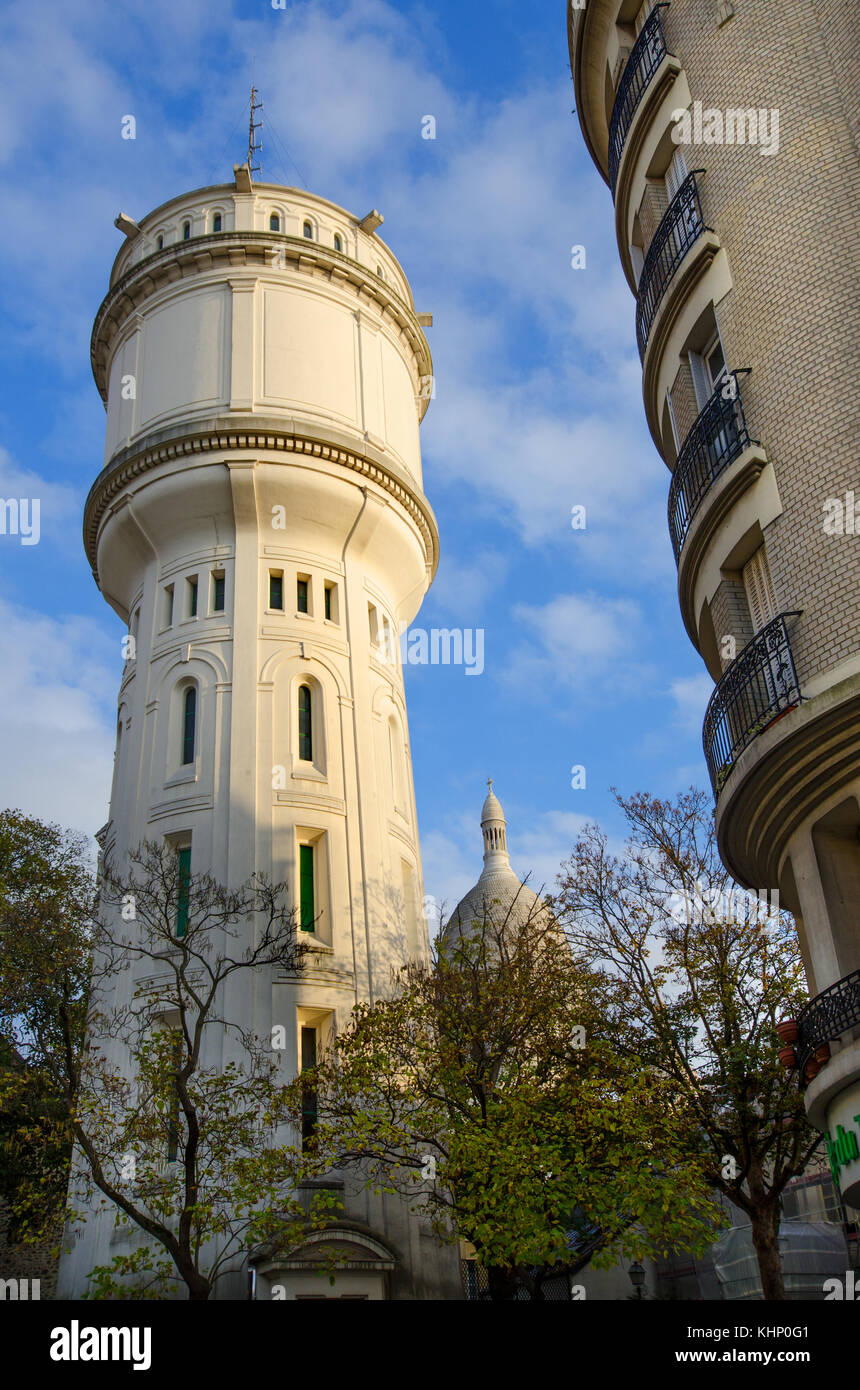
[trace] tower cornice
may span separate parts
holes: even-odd
[[[161,465],[213,452],[281,452],[309,460],[315,459],[350,470],[378,485],[401,505],[422,536],[431,580],[438,566],[439,542],[436,518],[424,494],[410,484],[393,463],[383,461],[372,448],[363,453],[312,435],[285,429],[283,421],[247,415],[239,426],[236,418],[209,420],[193,431],[181,426],[174,433],[159,431],[157,437],[150,436],[114,456],[93,483],[84,506],[83,542],[93,573],[98,583],[97,554],[99,528],[107,509],[129,483]]]

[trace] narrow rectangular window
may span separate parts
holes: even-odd
[[[299,870],[300,926],[301,930],[313,932],[315,928],[315,898],[314,849],[312,845],[303,844],[299,846]]]
[[[269,608],[276,610],[283,610],[283,573],[271,571],[269,577]]]
[[[324,615],[326,620],[333,621],[333,597],[332,599],[334,585],[326,583],[324,587]]]
[[[368,604],[368,612],[370,639],[373,647],[378,647],[379,643],[379,626],[377,608],[372,604]]]
[[[217,572],[213,574],[213,599],[212,606],[213,612],[223,612],[225,608],[225,575]]]
[[[298,718],[299,760],[313,762],[313,724],[312,695],[311,688],[303,684],[298,691]]]
[[[198,591],[198,580],[196,575],[188,579],[188,617],[197,617]]]
[[[297,580],[297,612],[307,614],[309,611],[309,582],[307,578],[299,577]]]
[[[163,604],[163,627],[169,627],[173,624],[174,586],[171,584],[164,587]]]
[[[196,704],[197,694],[196,687],[190,686],[185,690],[183,717],[183,744],[182,761],[183,765],[194,763],[196,735]]]
[[[191,846],[179,848],[178,857],[176,931],[176,938],[181,939],[187,935],[190,902]]]
[[[307,1150],[317,1126],[318,1116],[318,1101],[316,1089],[311,1083],[302,1087],[302,1147]],[[317,1030],[311,1026],[301,1026],[301,1069],[303,1073],[315,1068],[317,1064]]]

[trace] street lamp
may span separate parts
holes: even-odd
[[[641,1300],[643,1297],[643,1288],[645,1281],[645,1272],[644,1268],[640,1262],[634,1261],[629,1268],[628,1274],[635,1291],[636,1298]]]

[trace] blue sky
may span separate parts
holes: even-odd
[[[610,195],[587,155],[574,114],[563,0],[390,4],[375,0],[288,0],[283,11],[264,1],[149,0],[142,6],[48,2],[5,9],[0,47],[0,160],[3,164],[0,496],[40,496],[43,534],[37,547],[0,536],[0,802],[92,832],[107,818],[122,627],[94,586],[80,541],[80,512],[103,451],[104,413],[89,367],[89,334],[121,238],[112,221],[120,209],[136,217],[180,192],[229,179],[244,155],[251,74],[264,97],[263,179],[305,186],[361,215],[374,206],[386,216],[381,233],[409,274],[418,311],[432,311],[436,394],[422,427],[425,488],[440,524],[442,563],[416,624],[485,630],[485,670],[479,677],[452,666],[407,667],[407,695],[427,894],[452,905],[481,871],[479,812],[489,774],[506,809],[514,868],[548,887],[586,818],[621,831],[609,787],[665,794],[707,781],[701,750],[701,721],[711,684],[682,627],[665,516],[669,476],[644,426],[632,299],[617,262]],[[574,505],[587,507],[586,530],[570,528]],[[586,247],[586,269],[571,269],[571,246]],[[120,138],[125,114],[135,115],[137,139]],[[570,787],[575,763],[586,767],[586,789]],[[436,117],[436,140],[421,139],[421,120]]]

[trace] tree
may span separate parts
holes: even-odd
[[[234,1025],[224,1010],[235,977],[272,968],[298,972],[305,949],[297,939],[295,911],[285,906],[285,887],[256,876],[236,890],[228,890],[207,875],[191,875],[170,846],[145,843],[131,854],[125,876],[105,866],[96,910],[89,916],[89,1009],[84,1019],[77,996],[72,1013],[55,985],[50,957],[53,935],[35,914],[30,921],[26,963],[6,997],[35,1064],[60,1104],[75,1144],[69,1219],[84,1220],[98,1194],[116,1209],[117,1223],[136,1226],[148,1238],[140,1246],[91,1272],[94,1297],[161,1296],[179,1276],[191,1300],[207,1300],[217,1281],[252,1244],[295,1240],[324,1221],[332,1194],[321,1192],[306,1206],[290,1181],[291,1162],[285,1086],[271,1044]]]
[[[293,1113],[298,1116],[312,1089],[317,1116],[313,1144],[304,1157],[306,1177],[350,1167],[375,1189],[405,1193],[426,1211],[440,1239],[469,1239],[488,1271],[493,1298],[510,1298],[517,1279],[538,1295],[543,1275],[570,1266],[572,1229],[599,1230],[605,1263],[621,1252],[637,1257],[680,1246],[703,1249],[712,1235],[713,1212],[696,1156],[691,1156],[683,1110],[661,1074],[642,1065],[625,1015],[624,991],[605,975],[588,970],[575,960],[557,926],[538,899],[527,913],[486,903],[483,915],[455,945],[436,949],[430,968],[408,964],[395,978],[391,997],[356,1006],[350,1023],[310,1075],[306,1073],[293,1086]]]
[[[606,835],[594,824],[587,826],[562,874],[555,906],[571,940],[588,953],[591,962],[625,985],[632,1019],[643,1038],[643,1053],[669,1087],[675,1102],[694,1116],[709,1184],[749,1217],[765,1300],[785,1298],[778,1244],[781,1195],[788,1181],[803,1171],[822,1139],[806,1120],[802,1098],[779,1062],[775,1022],[795,1015],[807,997],[802,964],[791,918],[737,887],[718,858],[710,798],[693,788],[669,802],[642,793],[617,800],[629,825],[629,839],[622,855],[611,854]]]
[[[0,813],[0,1129],[2,1133],[2,1188],[11,1208],[13,1236],[33,1242],[55,1237],[65,1203],[73,1138],[67,1112],[57,1092],[45,1057],[64,1056],[69,1066],[77,1065],[83,1042],[90,976],[91,918],[95,880],[91,851],[84,836],[25,816],[15,809]]]

